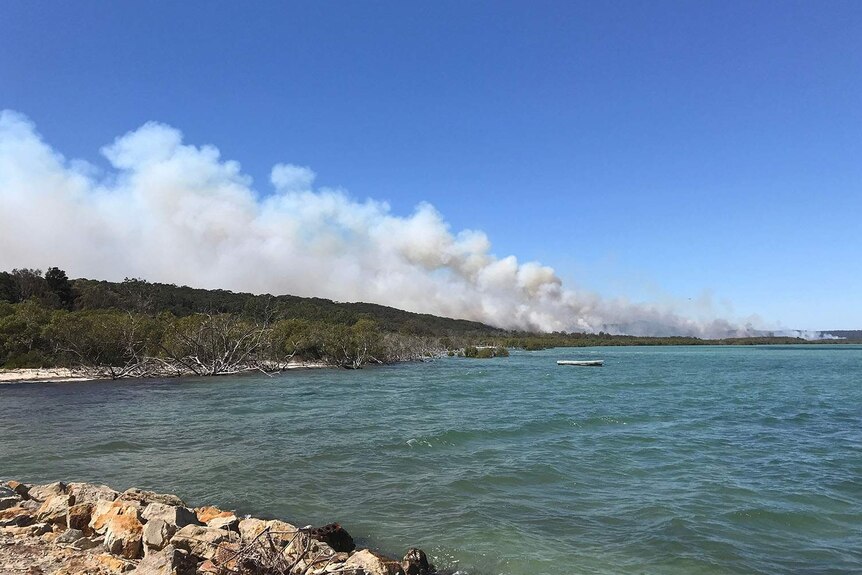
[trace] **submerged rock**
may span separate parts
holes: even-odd
[[[420,549],[416,548],[411,548],[406,553],[401,563],[402,568],[406,575],[427,575],[434,572],[434,567],[428,563],[426,554]]]

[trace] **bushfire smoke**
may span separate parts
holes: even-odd
[[[423,202],[408,216],[394,214],[386,203],[372,200],[356,201],[340,190],[314,187],[315,174],[309,168],[279,163],[271,171],[271,188],[260,194],[236,162],[222,159],[216,147],[185,145],[178,129],[152,121],[122,136],[101,150],[113,168],[104,173],[83,161],[68,160],[43,141],[32,122],[18,112],[0,111],[0,269],[58,265],[75,277],[115,279],[140,277],[155,281],[243,291],[325,297],[341,301],[369,301],[420,312],[471,319],[506,328],[716,337],[747,334],[752,330],[702,312],[694,320],[675,311],[672,306],[635,304],[565,287],[552,268],[533,262],[519,262],[515,256],[496,257],[484,232],[467,230],[454,233],[434,206]]]

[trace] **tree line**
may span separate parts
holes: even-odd
[[[690,337],[642,337],[587,333],[506,331],[476,322],[413,313],[373,304],[335,302],[323,299],[236,293],[225,290],[205,290],[128,278],[121,283],[82,279],[70,280],[64,271],[53,266],[44,273],[37,269],[19,269],[0,273],[0,368],[63,366],[85,368],[109,377],[135,377],[191,374],[208,375],[234,373],[251,369],[274,371],[299,361],[354,368],[370,365],[422,359],[446,354],[475,358],[506,357],[510,348],[537,350],[558,347],[621,345],[671,345],[809,343],[799,338],[757,338],[706,340]]]

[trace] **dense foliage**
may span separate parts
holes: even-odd
[[[686,337],[655,338],[602,334],[509,332],[479,323],[408,312],[376,304],[334,302],[327,299],[245,294],[221,290],[207,290],[129,279],[119,283],[84,279],[70,280],[62,269],[50,268],[44,275],[40,270],[20,269],[0,273],[0,368],[64,366],[89,368],[113,377],[194,373],[208,375],[253,369],[276,370],[298,360],[355,368],[368,364],[420,359],[447,353],[478,358],[505,357],[510,347],[531,350],[559,347],[618,345],[673,345],[799,343],[806,341],[795,338],[759,338],[708,340]]]

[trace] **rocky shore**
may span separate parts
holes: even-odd
[[[132,488],[119,492],[105,485],[57,482],[43,485],[29,485],[15,481],[0,482],[0,573],[11,575],[324,575],[429,575],[435,571],[421,550],[412,548],[400,562],[367,549],[357,549],[350,535],[338,524],[315,527],[298,527],[283,521],[237,516],[235,512],[210,506],[192,508],[176,496]]]

